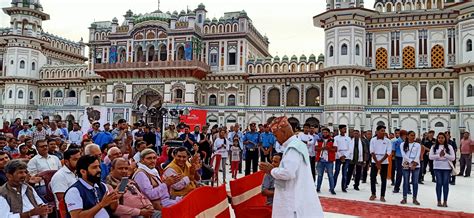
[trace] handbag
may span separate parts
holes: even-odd
[[[459,170],[457,170],[453,163],[453,162],[448,160],[448,162],[452,170],[451,171],[451,176],[457,176],[459,174]]]

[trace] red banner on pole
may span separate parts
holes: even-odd
[[[184,115],[180,116],[180,122],[182,122],[187,125],[190,126],[190,129],[192,132],[195,126],[200,126],[198,127],[202,128],[202,126],[206,125],[207,115],[207,110],[190,110],[190,114],[186,116]]]

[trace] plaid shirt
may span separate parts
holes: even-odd
[[[47,131],[44,129],[43,129],[40,131],[36,130],[34,131],[32,136],[33,144],[35,145],[38,140],[45,140],[47,135]]]

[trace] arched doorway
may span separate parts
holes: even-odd
[[[69,131],[71,131],[73,127],[73,123],[75,122],[75,119],[73,115],[71,114],[70,114],[66,116],[67,127]]]
[[[294,117],[290,117],[292,118],[288,118],[288,122],[289,122],[293,129],[294,130],[301,125],[300,124],[300,123],[298,119]]]
[[[145,123],[154,125],[156,127],[162,127],[163,118],[157,113],[161,107],[163,99],[161,95],[158,91],[151,89],[146,89],[138,93],[134,98],[135,106],[135,110],[133,111],[134,121],[142,120],[146,122]],[[148,110],[143,113],[140,111],[138,109],[140,105],[145,105]],[[153,110],[154,107],[157,110]]]
[[[318,119],[313,117],[308,118],[305,122],[306,124],[310,124],[312,126],[318,127],[319,129],[319,125],[320,123]]]

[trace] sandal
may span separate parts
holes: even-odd
[[[374,196],[373,194],[369,199],[370,201],[374,201],[376,198],[375,194]]]

